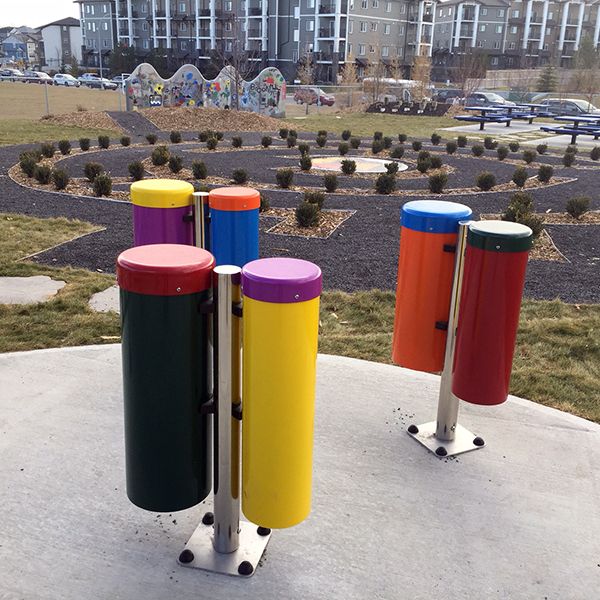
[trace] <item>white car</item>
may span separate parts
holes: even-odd
[[[66,87],[80,87],[81,83],[74,77],[69,74],[58,73],[54,75],[54,84],[58,86],[58,85],[62,85]]]

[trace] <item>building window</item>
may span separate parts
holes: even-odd
[[[187,7],[185,2],[180,2],[179,5],[179,11],[183,13],[184,12],[185,12]]]
[[[400,24],[402,25],[399,25],[399,35],[404,35],[404,25]]]
[[[352,50],[353,48],[352,43],[349,43],[348,46],[348,55],[351,55],[352,54]]]
[[[378,28],[378,23],[376,22],[371,22],[371,28],[370,28],[372,32],[376,32]]]
[[[552,28],[548,27],[546,29],[546,35],[551,35],[551,29]]]
[[[374,53],[375,51],[375,47],[373,45],[369,45],[369,53]]]
[[[354,0],[350,0],[350,3],[349,4],[350,10],[354,10]]]
[[[360,32],[367,32],[367,22],[360,22]]]
[[[385,23],[387,24],[384,24],[384,33],[385,35],[389,35],[391,32],[391,26],[389,23]]]
[[[553,19],[553,13],[551,10],[547,15],[547,19],[549,20]]]
[[[500,48],[500,43],[499,41],[495,41],[493,46],[495,50]]]
[[[385,12],[390,13],[391,13],[392,5],[393,4],[389,1],[387,1],[385,7]]]
[[[517,9],[518,10],[513,10],[512,14],[513,18],[518,18],[520,13],[521,12]]]
[[[503,18],[505,15],[505,10],[503,9],[498,9],[497,11],[497,15],[499,18]]]
[[[517,26],[511,26],[510,30],[511,34],[517,34],[518,28]]]
[[[227,0],[225,3],[225,10],[229,12],[233,11],[232,10],[232,2],[231,0]]]
[[[402,57],[403,55],[403,47],[398,47],[397,49],[397,53],[398,57]]]
[[[363,9],[367,9],[368,7],[368,0],[361,0],[361,8]]]
[[[142,45],[144,49],[149,49],[149,41],[148,39],[144,39],[142,42]]]
[[[227,21],[225,25],[225,30],[229,32],[232,31],[232,23],[231,21]],[[185,28],[185,24],[182,23],[182,24]]]
[[[103,46],[104,48],[108,48],[109,46],[109,40],[105,39],[103,41]]]
[[[516,47],[516,43],[514,42],[510,42],[508,47],[510,51],[511,50],[514,50]]]
[[[443,16],[443,8],[442,10],[440,7],[438,16],[441,17]]]
[[[499,62],[498,59],[498,57],[492,57],[491,60],[491,65],[493,66],[497,66]]]
[[[405,3],[401,3],[400,6],[400,14],[404,14],[406,11],[406,5]]]
[[[549,45],[546,43],[545,42],[543,49],[546,51],[550,50],[549,49]]]
[[[353,32],[354,26],[354,22],[353,20],[349,20],[349,24],[348,29],[349,34],[352,34]]]
[[[382,49],[382,53],[381,51],[382,57],[388,57],[389,55],[389,47],[387,46],[383,46]]]
[[[359,44],[359,56],[364,56],[366,52],[366,48],[365,44]]]
[[[181,40],[180,43],[180,48],[181,50],[185,50],[188,48],[188,44],[186,40]]]
[[[298,50],[293,50],[293,53],[292,60],[294,63],[298,62],[299,58]]]
[[[379,0],[372,0],[372,8],[376,8],[375,9],[379,8]]]
[[[104,31],[108,31],[108,24],[107,22],[103,22],[103,29]]]
[[[91,31],[92,30],[92,26],[91,22],[88,22],[87,25],[88,31]]]
[[[227,52],[231,52],[232,50],[232,40],[227,40],[226,43],[226,50]]]
[[[108,12],[108,8],[106,4],[103,4],[103,12],[106,13]]]
[[[299,30],[297,29],[295,29],[293,35],[293,40],[294,42],[298,42],[299,40]]]
[[[503,30],[503,25],[496,25],[496,29],[495,30],[497,34],[502,34]]]
[[[484,24],[480,25],[479,31],[481,32],[485,32],[486,30],[486,26],[487,25]]]
[[[85,7],[85,11],[88,15],[90,12],[90,7],[91,6],[87,5]]]
[[[180,31],[186,31],[187,29],[187,25],[185,22],[181,22],[179,27]],[[229,26],[232,24],[229,22],[225,24],[227,25],[225,26]],[[229,30],[231,29],[226,29]]]
[[[147,13],[148,11],[148,6],[145,2],[141,7],[141,12],[143,13]]]
[[[310,9],[314,9],[315,5],[315,0],[308,0],[307,5],[308,8]]]
[[[142,30],[144,31],[148,31],[148,22],[144,21],[142,24]]]
[[[95,11],[95,9],[94,5],[91,5],[90,10],[91,10],[91,14],[94,15]]]
[[[452,14],[452,7],[449,7],[448,10],[448,16],[451,16]]]
[[[480,11],[482,16],[486,16],[488,13],[488,9],[484,7],[482,7]]]
[[[312,32],[313,30],[314,32],[314,21],[312,20],[307,20],[306,23],[306,31]]]

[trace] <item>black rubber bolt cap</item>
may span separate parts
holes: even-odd
[[[186,564],[191,563],[194,559],[194,555],[192,551],[188,549],[184,549],[181,553],[179,557],[179,562],[183,563],[181,564]]]
[[[208,512],[206,513],[205,513],[202,519],[202,523],[205,525],[213,525],[214,523],[214,515],[212,512]]]
[[[242,561],[238,567],[238,572],[239,574],[244,576],[248,576],[252,574],[254,570],[254,568],[250,562],[248,561]]]
[[[258,535],[262,536],[266,536],[270,534],[271,533],[271,529],[269,528],[259,526],[257,529],[257,531]]]
[[[442,446],[441,446],[437,448],[435,452],[437,456],[442,456],[442,457],[447,455],[447,453],[446,449]]]
[[[474,445],[479,447],[484,446],[485,443],[483,438],[479,437],[475,437],[473,441],[473,443]]]
[[[413,424],[411,424],[408,428],[408,432],[411,434],[418,434],[419,430],[417,426]]]

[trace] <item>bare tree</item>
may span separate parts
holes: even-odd
[[[350,52],[341,70],[341,77],[343,85],[352,85],[358,83],[358,74],[356,65],[354,57]]]
[[[385,93],[387,86],[385,79],[387,75],[387,67],[383,61],[382,50],[377,39],[373,39],[372,43],[368,44],[369,54],[368,64],[366,68],[365,76],[363,83],[365,93],[370,94],[373,102],[376,102],[381,94]]]
[[[595,47],[592,39],[588,35],[582,39],[578,50],[575,55],[574,60],[576,70],[570,81],[570,85],[574,91],[582,93],[590,104],[592,103],[594,96],[600,92],[600,53]]]
[[[431,59],[427,56],[420,55],[415,57],[412,72],[412,79],[416,82],[416,86],[412,90],[413,99],[419,102],[430,97],[430,91],[429,89],[431,77]]]
[[[454,68],[453,77],[453,81],[460,89],[463,98],[469,96],[479,88],[486,76],[487,58],[487,54],[469,49],[469,51],[458,55],[457,59],[458,65]]]
[[[296,73],[296,76],[302,85],[310,85],[314,83],[315,77],[315,71],[312,53],[313,52],[305,51],[298,61],[298,65]]]

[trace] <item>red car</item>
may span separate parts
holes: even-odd
[[[306,87],[302,88],[298,88],[294,95],[294,100],[299,104],[305,103],[310,105],[314,104],[318,104],[326,106],[333,106],[335,99],[334,95],[329,95],[319,88],[315,87]]]

